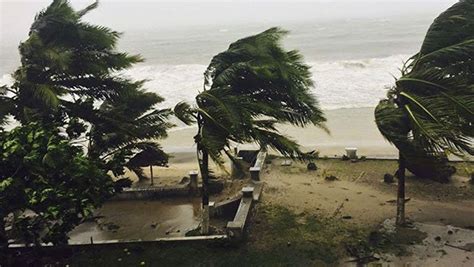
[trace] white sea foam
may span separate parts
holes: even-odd
[[[308,63],[311,65],[315,84],[314,93],[318,98],[323,109],[355,108],[364,107],[374,107],[380,99],[384,98],[389,87],[393,85],[394,79],[392,75],[399,76],[399,68],[408,56],[404,55],[397,55],[384,58],[378,58],[355,60],[316,62]],[[193,103],[195,95],[203,88],[203,76],[206,66],[197,64],[189,65],[141,65],[128,70],[125,74],[135,79],[144,79],[148,80],[145,85],[148,90],[155,92],[166,99],[160,107],[172,107],[181,100]],[[13,81],[9,75],[3,75],[0,80],[0,84],[9,84]]]
[[[6,85],[9,86],[13,84],[13,80],[10,74],[2,74],[0,77],[0,86]]]
[[[322,108],[327,109],[370,107],[375,107],[379,100],[385,97],[387,90],[394,82],[393,76],[399,76],[399,68],[404,60],[408,57],[404,55],[397,55],[384,58],[378,58],[359,60],[352,60],[328,62],[310,62],[315,83],[314,93],[318,98]],[[181,101],[193,102],[195,96],[203,87],[203,73],[206,65],[160,65],[138,66],[126,72],[128,75],[137,79],[149,79],[146,85],[147,89],[159,94],[167,100],[160,106],[171,107]]]

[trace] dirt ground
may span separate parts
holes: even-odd
[[[294,162],[289,166],[282,166],[283,159],[277,158],[267,165],[263,177],[265,184],[263,197],[266,204],[273,205],[282,205],[297,213],[322,213],[328,216],[337,216],[362,227],[382,225],[389,218],[394,218],[396,211],[396,183],[389,184],[383,183],[383,174],[396,171],[396,161],[375,161],[369,160],[355,163],[333,159],[316,161],[318,171],[308,171],[305,164]],[[472,169],[473,163],[456,163],[457,173],[449,184],[442,184],[427,180],[421,180],[411,175],[407,177],[406,189],[407,195],[406,214],[409,219],[416,222],[414,227],[428,235],[422,243],[408,247],[410,256],[399,257],[392,255],[381,255],[381,260],[372,266],[474,266],[474,254],[473,250],[474,242],[474,185],[470,184],[466,172]],[[326,176],[335,176],[338,180],[326,181]]]
[[[383,174],[392,173],[396,170],[396,161],[374,161],[370,160],[353,163],[336,159],[322,160],[317,160],[318,171],[307,171],[305,163],[293,162],[292,166],[281,166],[283,159],[276,159],[266,166],[263,179],[266,184],[263,196],[268,203],[278,203],[300,212],[322,211],[331,214],[337,211],[346,216],[351,216],[351,221],[362,224],[379,224],[384,220],[395,215],[396,183],[389,184],[383,183]],[[473,164],[462,163],[455,164],[459,171],[450,184],[442,184],[427,180],[422,180],[408,174],[406,185],[406,192],[408,200],[406,214],[410,218],[418,222],[443,223],[461,227],[469,227],[474,225],[474,185],[470,184],[464,170],[467,166],[472,168]],[[338,179],[334,181],[326,181],[324,177],[333,175]]]

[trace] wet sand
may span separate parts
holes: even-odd
[[[298,141],[306,151],[315,150],[320,151],[321,157],[325,155],[330,156],[345,154],[345,147],[357,147],[359,156],[365,155],[366,156],[395,158],[398,154],[397,150],[382,137],[377,128],[373,116],[374,108],[354,108],[352,109],[341,109],[325,111],[327,119],[327,126],[330,131],[330,135],[317,127],[311,126],[304,128],[300,128],[287,125],[281,125],[278,127],[280,131]],[[196,128],[192,127],[178,130],[172,130],[169,134],[168,138],[159,141],[166,152],[170,153],[172,157],[168,168],[154,167],[154,174],[157,178],[154,182],[159,185],[165,185],[174,184],[182,179],[182,177],[187,175],[190,170],[198,170],[196,158],[195,146],[193,137],[196,133]],[[225,171],[213,165],[212,168],[218,175],[224,175]],[[133,173],[127,173],[135,182],[137,179]],[[247,148],[253,145],[239,145],[238,148]],[[146,176],[149,176],[149,169],[145,167],[144,171]],[[225,169],[230,170],[228,163]],[[150,182],[146,180],[144,185]]]
[[[325,111],[327,119],[327,126],[330,131],[330,135],[318,128],[313,126],[304,128],[300,128],[287,125],[281,125],[278,127],[280,131],[296,140],[307,150],[319,150],[321,154],[330,156],[337,155],[343,155],[345,147],[357,147],[359,155],[387,157],[393,157],[397,156],[397,150],[384,139],[379,132],[374,121],[374,108],[355,108],[351,109],[341,109]],[[196,133],[195,127],[171,131],[168,138],[160,141],[166,151],[173,153],[180,152],[194,153],[195,149],[193,137]]]
[[[265,183],[263,198],[269,204],[283,205],[297,212],[320,212],[331,216],[337,211],[338,215],[351,217],[351,222],[363,225],[378,225],[386,219],[394,217],[396,210],[396,184],[384,184],[383,179],[384,173],[395,171],[396,162],[387,161],[379,162],[371,161],[356,163],[345,162],[337,160],[316,161],[320,169],[316,172],[308,172],[302,163],[293,163],[291,167],[280,166],[281,159],[276,159],[271,165],[267,166],[263,179]],[[455,176],[451,184],[443,184],[408,178],[407,183],[407,198],[411,198],[406,204],[406,213],[409,218],[419,222],[448,224],[460,227],[474,227],[474,187],[468,185],[466,177]],[[337,181],[325,181],[324,176],[333,175],[339,177]],[[457,184],[462,182],[462,186]]]

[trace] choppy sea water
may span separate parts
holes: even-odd
[[[374,107],[392,85],[402,63],[420,47],[424,34],[438,12],[443,9],[443,5],[423,5],[423,8],[414,8],[407,4],[395,3],[391,6],[375,2],[366,6],[356,4],[332,5],[328,3],[291,5],[290,3],[277,5],[263,4],[254,7],[249,4],[229,3],[225,6],[210,5],[208,13],[221,14],[214,20],[207,18],[207,24],[192,23],[201,20],[203,16],[191,17],[197,6],[185,6],[180,3],[166,9],[172,23],[167,25],[148,23],[153,10],[159,11],[162,6],[157,4],[148,8],[150,12],[143,13],[143,22],[137,21],[119,23],[115,13],[125,15],[130,13],[127,8],[116,5],[105,5],[90,17],[92,21],[113,27],[115,24],[123,33],[118,48],[123,51],[141,54],[146,61],[128,70],[124,74],[136,79],[147,79],[146,88],[157,93],[166,99],[161,107],[171,107],[179,101],[193,101],[194,96],[202,87],[204,71],[212,56],[226,49],[230,43],[240,38],[260,32],[272,26],[279,26],[290,31],[283,42],[287,49],[299,49],[311,67],[315,84],[313,90],[323,109]],[[19,65],[17,46],[19,41],[7,27],[2,27],[0,42],[0,85],[11,83],[10,73]],[[220,13],[236,9],[241,15],[229,13],[230,20]],[[179,18],[180,13],[187,13]],[[262,18],[257,17],[261,12]]]
[[[360,107],[373,107],[385,96],[388,88],[393,85],[394,79],[392,75],[398,75],[398,66],[408,57],[404,54],[382,58],[372,58],[356,60],[347,60],[312,62],[308,63],[311,67],[315,84],[313,92],[319,100],[321,105],[324,109],[353,108]],[[162,106],[169,107],[183,100],[191,103],[197,92],[202,89],[203,75],[206,65],[195,64],[177,65],[144,65],[135,67],[125,73],[129,76],[138,79],[149,79],[145,86],[150,90],[158,93],[166,99]]]

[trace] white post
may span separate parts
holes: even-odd
[[[353,147],[347,147],[346,149],[345,147],[347,157],[350,159],[357,159],[357,148]]]
[[[260,179],[260,169],[261,171],[260,167],[250,167],[249,172],[250,170],[251,179],[255,181],[259,181]]]

